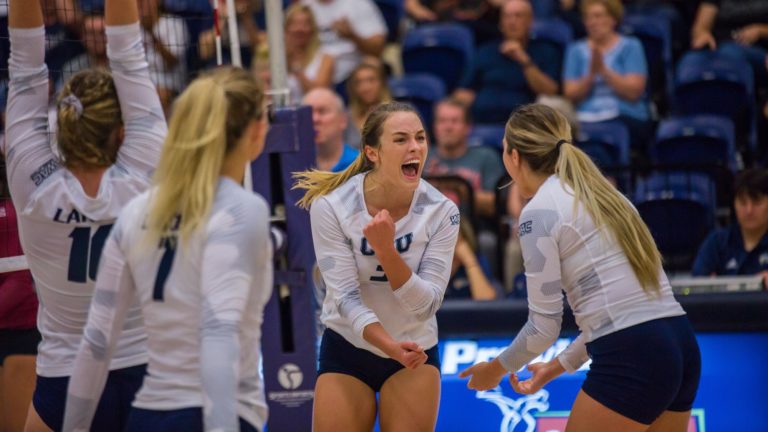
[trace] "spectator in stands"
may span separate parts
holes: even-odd
[[[768,3],[764,0],[702,0],[699,4],[691,32],[691,48],[696,49],[718,49],[723,52],[745,58],[752,66],[758,86],[765,86],[768,82],[768,75],[765,68],[765,59],[768,47]]]
[[[311,106],[316,146],[316,168],[323,171],[339,172],[345,169],[358,158],[359,151],[344,143],[344,133],[347,127],[348,120],[343,101],[335,92],[326,88],[317,88],[304,95],[303,104]]]
[[[304,4],[293,4],[285,12],[285,44],[287,64],[291,74],[297,78],[304,94],[317,87],[328,87],[332,84],[334,65],[334,57],[321,49],[318,28],[312,10]]]
[[[694,276],[737,275],[752,275],[760,273],[768,276],[768,171],[764,169],[754,169],[745,171],[739,175],[735,183],[735,196],[734,205],[737,221],[729,226],[715,231],[703,242],[695,261],[692,272]]]
[[[498,28],[500,9],[505,0],[405,0],[404,5],[406,14],[417,22],[459,22],[473,30],[475,38],[475,44],[479,46],[486,42],[498,39],[501,35]]]
[[[492,276],[490,266],[485,257],[477,252],[478,247],[473,228],[467,218],[462,218],[460,222],[460,228],[451,269],[451,276],[445,292],[445,299],[458,299],[491,300],[496,299],[496,291],[490,280]]]
[[[167,117],[172,100],[186,87],[187,82],[186,59],[186,51],[189,44],[189,33],[185,21],[180,17],[162,12],[160,0],[139,0],[139,4],[144,44],[150,71],[150,75],[157,88],[160,99]]]
[[[638,153],[643,154],[653,133],[653,125],[650,115],[650,106],[646,96],[647,66],[642,46],[638,39],[617,33],[616,27],[623,17],[623,6],[619,0],[584,0],[581,4],[582,15],[587,32],[587,38],[576,42],[568,48],[564,69],[564,95],[575,104],[579,121],[584,122],[593,122],[614,119],[618,119],[628,126],[632,147]]]
[[[344,82],[353,70],[361,61],[364,55],[368,55],[379,58],[384,50],[387,34],[387,27],[378,7],[370,0],[302,0],[313,10],[320,32],[321,47],[335,58],[334,76],[333,80],[334,84],[340,84]]]
[[[533,12],[530,2],[526,0],[510,0],[502,6],[499,26],[503,36],[503,40],[486,44],[478,49],[468,77],[455,93],[456,97],[472,107],[472,114],[474,118],[485,123],[503,124],[514,109],[521,105],[533,102],[538,95],[555,95],[558,90],[558,79],[561,68],[561,59],[556,49],[548,44],[529,39],[530,29],[533,22]]]
[[[382,62],[372,57],[367,57],[352,72],[347,83],[347,92],[349,103],[349,123],[346,133],[346,143],[355,148],[359,148],[362,127],[369,113],[379,104],[391,101],[391,96]]]
[[[468,147],[468,138],[472,124],[469,109],[459,100],[455,98],[449,98],[437,103],[435,110],[434,125],[435,147],[429,151],[423,175],[443,175],[452,174],[457,175],[467,180],[473,188],[475,199],[474,207],[478,215],[488,217],[495,216],[495,196],[494,187],[504,173],[504,169],[498,154],[495,150],[484,146]]]
[[[81,41],[85,47],[86,52],[68,61],[62,66],[61,77],[55,77],[56,89],[60,89],[63,84],[68,81],[71,76],[83,69],[101,67],[106,68],[108,64],[106,52],[106,43],[103,11],[98,11],[94,10],[93,14],[83,16],[82,20]]]

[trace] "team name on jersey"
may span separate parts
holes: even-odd
[[[81,214],[75,209],[68,212],[61,208],[57,208],[56,212],[53,218],[54,222],[65,224],[74,223],[79,223],[94,222],[94,221]]]
[[[519,226],[519,237],[523,237],[523,236],[532,232],[532,222],[534,221],[528,221],[521,223]]]
[[[399,237],[395,240],[395,244],[397,251],[401,254],[407,252],[410,248],[413,238],[413,233],[409,233]],[[375,251],[369,246],[366,238],[362,236],[360,244],[361,244],[360,249],[361,253],[366,256],[371,256],[375,255]]]

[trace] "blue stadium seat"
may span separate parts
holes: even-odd
[[[653,162],[663,164],[708,164],[712,165],[726,163],[728,168],[734,173],[740,168],[741,162],[736,156],[734,126],[732,121],[725,117],[709,115],[699,115],[695,116],[685,116],[669,118],[660,122],[657,132],[655,144],[651,147],[651,157]]]
[[[404,7],[404,0],[373,0],[381,12],[388,30],[388,42],[396,42],[399,36],[400,24],[405,12]]]
[[[754,78],[750,65],[744,60],[723,55],[715,51],[690,51],[684,55],[678,64],[674,94],[676,112],[683,115],[702,114],[711,114],[729,117],[734,122],[737,137],[744,137],[753,151],[757,148],[754,88]]]
[[[391,78],[388,83],[392,97],[397,100],[408,102],[414,105],[420,113],[425,124],[425,129],[429,131],[432,127],[433,115],[433,107],[436,102],[444,98],[446,94],[445,86],[441,80],[433,75],[425,73],[418,74],[407,74],[399,78]]]
[[[474,48],[473,35],[467,28],[459,24],[447,23],[440,24],[429,24],[417,27],[407,32],[404,38],[402,46],[402,60],[405,73],[430,73],[440,78],[449,92],[454,90],[466,74],[472,62],[472,53]]]
[[[601,122],[581,123],[580,130],[576,142],[577,146],[587,153],[599,167],[621,166],[628,165],[630,161],[630,142],[628,129],[624,124],[616,120],[610,120]]]
[[[690,270],[690,266],[701,243],[706,236],[715,227],[715,184],[709,176],[700,173],[672,172],[650,174],[647,178],[638,180],[634,197],[634,202],[641,216],[648,226],[665,260],[665,267],[671,270]]]
[[[537,0],[530,2],[536,19],[544,18],[548,18],[556,16],[560,10],[560,0]]]
[[[649,72],[648,87],[656,102],[659,96],[664,96],[665,100],[672,95],[673,83],[673,68],[672,51],[671,30],[669,21],[658,16],[644,15],[626,15],[620,28],[623,34],[638,38],[642,43]]]
[[[475,124],[473,126],[468,139],[470,145],[482,145],[494,148],[500,151],[504,150],[502,142],[505,132],[505,125]]]
[[[574,38],[574,33],[572,27],[566,22],[558,18],[542,19],[537,19],[534,20],[531,30],[530,37],[533,40],[538,40],[550,43],[554,45],[562,56],[564,56],[568,44],[572,42]]]

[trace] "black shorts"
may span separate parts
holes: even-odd
[[[164,432],[169,431],[204,432],[202,408],[197,407],[171,410],[152,410],[137,408],[134,407],[130,413],[127,425],[125,429],[126,432]],[[239,430],[242,432],[258,432],[258,429],[240,417],[239,422]]]
[[[141,386],[146,372],[146,365],[139,365],[110,371],[92,423],[91,430],[96,431],[123,431],[135,396]],[[54,431],[62,430],[69,377],[42,377],[38,375],[36,386],[33,396],[33,405],[37,413],[46,425]]]
[[[698,388],[701,369],[700,351],[687,315],[649,321],[606,335],[586,344],[592,363],[582,388],[585,393],[607,407],[632,420],[648,425],[666,410],[683,412],[691,410]]]
[[[41,336],[39,332],[35,327],[31,329],[0,329],[0,366],[2,366],[6,357],[13,355],[36,355],[38,346],[41,340]]]
[[[325,373],[338,373],[353,376],[367,385],[375,392],[379,392],[386,380],[405,367],[399,362],[390,358],[383,358],[367,350],[359,348],[348,342],[345,338],[327,327],[323,334],[320,350],[318,375]],[[436,345],[425,351],[428,357],[426,364],[433,366],[440,372],[440,362],[438,349]]]

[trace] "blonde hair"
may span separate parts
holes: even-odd
[[[622,21],[624,14],[624,9],[622,3],[618,0],[583,0],[581,4],[581,11],[582,15],[585,14],[588,8],[593,5],[596,4],[602,5],[606,10],[609,15],[618,23]]]
[[[351,113],[355,117],[363,117],[367,108],[360,99],[356,91],[356,76],[360,71],[367,70],[372,70],[382,86],[377,103],[384,103],[392,100],[391,94],[387,83],[386,74],[382,65],[376,63],[372,60],[365,60],[358,65],[350,74],[347,84],[347,93],[349,101],[348,105]]]
[[[115,85],[110,73],[102,69],[89,69],[77,73],[66,83],[58,98],[57,105],[57,142],[64,166],[69,169],[78,168],[103,168],[111,166],[116,161],[120,143],[113,134],[122,124],[122,114]]]
[[[147,225],[148,239],[153,242],[162,237],[174,223],[177,216],[181,217],[178,228],[181,239],[187,239],[207,217],[214,198],[216,185],[225,156],[235,148],[249,124],[263,115],[264,93],[258,81],[248,72],[240,68],[222,67],[203,75],[193,81],[175,102],[167,136],[153,181],[156,187],[151,203]]]
[[[309,45],[306,50],[302,64],[303,67],[307,67],[313,59],[320,47],[319,30],[314,14],[309,6],[299,3],[294,3],[286,9],[284,23],[284,28],[287,28],[290,20],[299,14],[303,13],[308,16],[312,29],[312,36]]]
[[[572,189],[575,197],[574,210],[578,203],[582,204],[598,228],[607,227],[621,247],[644,290],[656,292],[660,291],[659,272],[661,265],[661,256],[646,225],[632,206],[604,177],[588,155],[572,144],[571,128],[566,118],[555,109],[539,104],[521,106],[511,116],[506,125],[505,136],[507,146],[505,151],[510,154],[515,148],[533,171],[549,175],[554,174]]]
[[[388,102],[377,106],[368,116],[364,124],[361,135],[361,150],[357,159],[343,171],[336,173],[312,169],[305,171],[292,173],[296,181],[291,189],[306,189],[305,195],[297,202],[297,206],[308,209],[314,200],[331,192],[357,174],[373,170],[375,165],[365,156],[365,147],[380,148],[380,139],[382,135],[384,122],[394,113],[403,112],[413,113],[420,118],[415,108],[409,104],[400,102]]]

